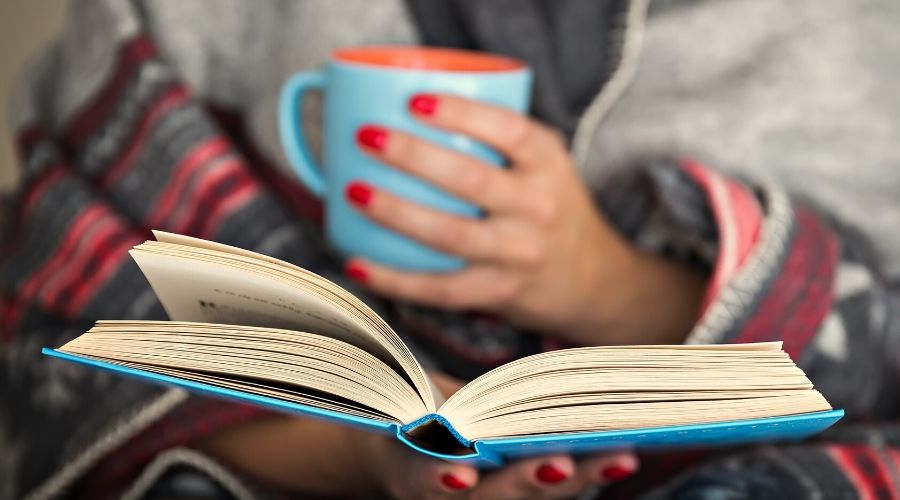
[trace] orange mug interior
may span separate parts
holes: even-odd
[[[340,62],[405,69],[444,71],[476,72],[509,71],[525,68],[524,64],[512,58],[493,54],[466,50],[409,46],[385,46],[338,49],[332,53],[333,59]]]

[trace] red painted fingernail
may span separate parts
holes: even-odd
[[[626,468],[619,465],[612,465],[603,469],[600,474],[602,478],[607,481],[621,481],[633,475],[634,471],[631,469]]]
[[[539,467],[536,472],[537,477],[542,483],[555,484],[567,479],[567,475],[561,470],[554,466],[549,464],[546,464]]]
[[[469,487],[468,485],[454,475],[449,473],[441,475],[441,480],[444,485],[449,488],[453,490],[461,490]]]
[[[368,279],[368,274],[365,268],[357,263],[353,262],[345,264],[345,274],[351,279],[359,283],[365,283]]]
[[[358,143],[368,148],[378,151],[382,151],[387,146],[388,134],[387,130],[381,127],[372,125],[365,125],[358,129],[356,137]]]
[[[347,184],[346,189],[346,195],[349,200],[360,206],[367,206],[371,200],[373,190],[371,186],[365,183],[357,181],[354,181]]]
[[[410,109],[415,113],[426,116],[431,116],[435,114],[438,104],[438,99],[436,96],[428,94],[418,94],[411,99],[409,103]]]

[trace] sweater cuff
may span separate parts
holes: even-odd
[[[159,420],[145,428],[141,432],[106,455],[74,487],[75,497],[99,498],[106,492],[119,491],[134,480],[159,455],[169,450],[190,445],[199,440],[240,424],[273,414],[269,411],[258,407],[192,395]]]
[[[792,202],[783,190],[765,183],[750,185],[707,168],[691,159],[678,162],[650,162],[622,177],[612,179],[599,193],[599,204],[613,224],[636,246],[708,272],[710,279],[697,320],[686,341],[693,344],[782,341],[786,352],[798,361],[832,306],[834,271],[838,262],[838,247],[835,235],[813,211]]]

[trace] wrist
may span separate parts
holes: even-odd
[[[276,415],[232,428],[195,444],[195,447],[227,464],[233,469],[256,481],[282,490],[312,494],[341,495],[368,493],[375,489],[372,465],[377,462],[368,459],[368,454],[359,453],[370,433],[324,421]]]
[[[585,345],[660,344],[682,343],[696,320],[706,281],[705,275],[671,259],[638,249],[603,220],[597,234],[595,244],[590,246],[594,253],[584,257],[590,260],[586,274],[581,314],[577,317],[583,318],[574,329],[580,343]]]
[[[577,321],[572,331],[577,335],[580,344],[588,345],[607,344],[632,344],[622,326],[636,295],[637,275],[640,271],[638,250],[623,239],[606,221],[602,220],[589,245],[585,245],[582,260],[586,263],[583,267],[581,290],[578,313],[574,316]]]

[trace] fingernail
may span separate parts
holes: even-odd
[[[381,127],[372,125],[365,125],[358,129],[356,137],[358,143],[368,148],[378,151],[382,151],[386,146],[388,138],[388,134],[387,130]]]
[[[373,192],[372,187],[365,183],[357,181],[354,181],[347,184],[346,189],[346,195],[349,200],[360,206],[367,206],[371,200]]]
[[[555,484],[567,479],[567,475],[560,469],[550,464],[546,464],[539,467],[536,472],[537,477],[542,483]]]
[[[359,264],[354,262],[350,262],[345,265],[345,273],[347,277],[359,283],[365,283],[368,279],[368,274],[365,268]]]
[[[464,489],[469,486],[455,475],[448,473],[441,475],[441,480],[444,485],[452,490],[460,490]]]
[[[428,94],[418,94],[411,99],[409,103],[410,109],[415,113],[426,116],[431,116],[435,114],[438,104],[438,100],[436,96]]]
[[[601,471],[601,478],[607,481],[621,481],[633,475],[634,470],[617,465],[612,465],[605,468]]]

